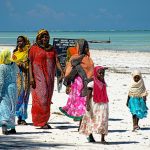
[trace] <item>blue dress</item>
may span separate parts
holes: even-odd
[[[9,65],[4,64],[0,64],[0,98],[0,126],[4,125],[3,124],[7,125],[8,129],[10,128],[14,128],[15,126],[15,112],[17,96],[17,86],[16,82],[17,72],[17,67],[15,63],[11,63],[13,64],[7,64]]]
[[[145,117],[147,117],[147,113],[148,107],[147,109],[146,103],[143,98],[139,97],[130,97],[128,104],[128,106],[132,115],[136,115],[137,118],[141,119]]]

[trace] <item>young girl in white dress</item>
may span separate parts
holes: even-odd
[[[88,136],[88,138],[87,138],[89,142],[95,142],[95,140],[92,133],[95,132],[101,135],[101,143],[103,144],[107,144],[107,142],[105,140],[105,135],[107,135],[108,131],[108,98],[106,88],[106,84],[104,78],[106,68],[99,66],[98,66],[94,68],[94,81],[93,81],[88,84],[88,88],[87,103],[86,112],[84,116],[83,117],[79,132],[84,134]]]

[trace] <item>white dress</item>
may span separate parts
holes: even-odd
[[[84,134],[87,135],[88,135],[94,132],[100,134],[102,134],[107,135],[108,133],[108,116],[109,112],[108,107],[108,103],[94,103],[93,98],[90,100],[90,104],[91,108],[90,111],[86,111],[85,115],[83,117],[79,132]],[[90,82],[87,86],[93,88],[94,82]]]

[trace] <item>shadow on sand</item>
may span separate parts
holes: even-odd
[[[109,121],[122,121],[124,119],[113,118],[109,118]]]
[[[3,136],[0,136],[0,149],[14,150],[25,149],[30,150],[32,149],[33,150],[41,148],[39,149],[49,148],[47,149],[55,148],[62,149],[67,146],[70,147],[68,146],[73,146],[75,145],[68,144],[54,143],[52,142],[46,143],[46,141],[44,142],[34,141],[30,138],[24,138],[20,136],[8,136],[10,135],[5,136],[1,135]]]
[[[71,124],[73,123],[67,122],[48,122],[48,124]]]
[[[109,142],[105,145],[117,145],[130,144],[134,144],[132,143],[136,144],[140,142],[132,141],[119,141],[117,142]],[[96,144],[103,144],[100,142],[96,142]]]
[[[66,129],[79,128],[79,126],[69,126],[65,125],[67,126],[55,126],[56,129],[62,129],[60,130]]]
[[[16,136],[17,135],[21,135],[24,134],[22,135],[29,134],[40,134],[51,133],[53,132],[44,131],[40,131],[42,132],[17,132]]]
[[[150,128],[142,128],[139,130],[150,130]]]
[[[118,132],[123,133],[121,132],[126,132],[128,130],[110,130],[107,132],[113,133],[114,132]]]
[[[73,123],[67,122],[48,122],[48,124],[71,124]],[[33,126],[33,123],[29,122],[31,123],[27,123],[27,125],[29,125]],[[20,126],[22,125],[18,125],[16,126]]]

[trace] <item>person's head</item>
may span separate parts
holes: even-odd
[[[38,31],[36,39],[36,43],[41,46],[43,47],[47,47],[49,45],[50,35],[49,37],[49,32],[47,31],[48,30],[42,29]]]
[[[24,45],[26,45],[30,46],[30,42],[27,37],[23,36],[18,36],[17,41],[17,47],[21,49],[20,50],[26,46]]]
[[[84,39],[80,39],[77,41],[79,49],[78,50],[79,55],[86,54],[86,56],[89,52],[89,47],[88,42]]]
[[[24,37],[23,36],[19,36],[17,39],[17,45],[19,48],[23,48],[26,44],[26,41]]]
[[[137,75],[135,76],[134,77],[134,81],[137,82],[142,78],[138,75]]]
[[[107,69],[101,66],[96,66],[94,69],[94,77],[101,81],[104,81],[105,71]]]
[[[138,70],[134,70],[132,73],[133,80],[136,82],[137,82],[141,79],[142,75],[141,77],[141,72]]]
[[[1,51],[0,54],[0,64],[10,64],[11,62],[11,54],[10,50],[6,50],[8,49]]]

